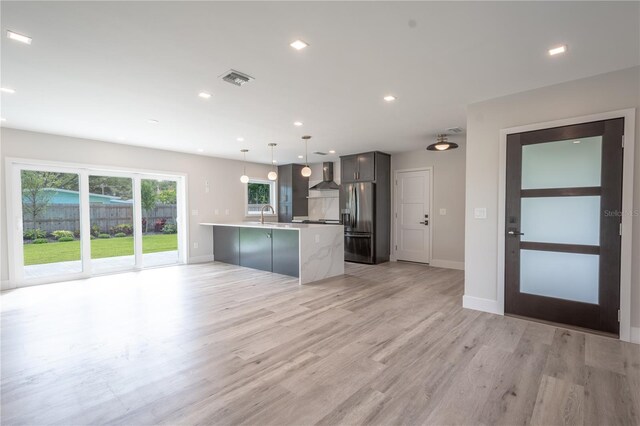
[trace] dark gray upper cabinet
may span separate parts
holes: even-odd
[[[278,222],[291,222],[294,216],[308,216],[308,203],[307,199],[308,193],[309,181],[308,177],[303,177],[301,171],[304,166],[297,164],[282,165],[278,167]]]
[[[374,152],[367,152],[369,153],[364,153],[346,156],[341,156],[341,182],[345,183],[358,182],[371,182],[377,180],[376,169],[376,160],[377,156],[386,154]]]

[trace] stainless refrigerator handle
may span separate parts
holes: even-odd
[[[354,186],[355,207],[355,212],[354,219],[355,224],[354,226],[357,230],[358,224],[359,204],[358,195],[357,186]]]
[[[355,228],[355,187],[353,184],[351,187],[350,197],[351,201],[350,210],[351,213],[350,218],[350,222],[351,228]]]

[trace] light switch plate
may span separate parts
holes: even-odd
[[[441,215],[446,215],[447,211],[446,208],[440,208],[439,213]]]
[[[193,209],[192,212],[192,216],[197,216],[199,215],[199,211],[197,209]]]
[[[320,241],[320,236],[321,235],[317,234],[315,236],[315,243],[319,243]]]
[[[230,214],[230,210],[229,209],[225,209],[225,215],[229,215]]]
[[[486,208],[476,207],[474,210],[474,218],[477,219],[486,219],[487,217],[487,210]]]
[[[215,215],[219,215],[219,209],[215,209],[214,212]]]

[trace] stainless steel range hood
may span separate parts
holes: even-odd
[[[339,190],[339,185],[334,182],[333,169],[333,162],[323,162],[323,181],[310,188],[310,190],[319,190],[323,191],[334,190]]]

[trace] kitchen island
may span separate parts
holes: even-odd
[[[213,230],[214,260],[227,263],[298,277],[300,285],[344,274],[344,229],[343,225],[282,223],[237,222],[235,223],[199,223],[203,226],[211,226]]]

